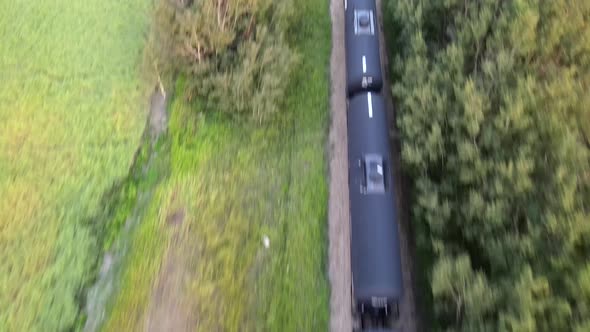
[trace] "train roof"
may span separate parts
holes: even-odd
[[[350,0],[348,4],[347,11],[345,17],[345,41],[346,57],[347,91],[349,96],[364,90],[381,91],[383,84],[383,78],[378,31],[377,13],[375,9],[374,1],[366,1]]]
[[[346,0],[346,10],[351,9],[369,9],[376,10],[376,1],[374,0]]]
[[[361,153],[379,153],[383,155],[385,160],[389,160],[390,150],[388,121],[383,98],[380,94],[371,92],[366,92],[355,95],[349,101],[347,118],[348,126],[348,132],[349,152],[354,155]]]
[[[354,295],[357,300],[370,301],[372,297],[385,297],[389,299],[401,298],[403,292],[399,243],[397,224],[397,214],[395,198],[395,183],[392,173],[387,117],[385,111],[385,104],[381,95],[369,92],[359,94],[350,99],[348,111],[349,157],[349,180],[351,231],[351,248],[354,290]]]
[[[355,299],[367,301],[375,297],[381,297],[389,299],[400,299],[403,294],[403,288],[400,247],[396,214],[392,195],[371,195],[370,199],[363,199],[358,195],[351,195],[351,200],[357,198],[356,202],[351,202],[351,251],[354,293]]]

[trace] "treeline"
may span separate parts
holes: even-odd
[[[159,73],[182,73],[186,79],[186,89],[179,92],[189,100],[195,100],[201,103],[203,109],[223,112],[234,115],[244,114],[257,121],[263,121],[279,111],[289,77],[297,62],[297,56],[286,41],[286,35],[296,16],[292,1],[252,0],[158,0],[156,4],[154,29],[151,36],[152,62]]]
[[[428,277],[432,307],[432,326],[428,330],[463,331],[590,331],[590,183],[589,148],[586,125],[590,119],[590,0],[421,0],[387,0],[384,5],[392,62],[392,88],[398,109],[397,124],[401,132],[403,165],[413,181],[412,223],[416,228],[419,250],[431,253],[432,263],[423,271]]]

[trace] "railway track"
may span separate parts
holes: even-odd
[[[355,322],[352,315],[350,240],[348,173],[348,135],[346,121],[347,112],[345,47],[344,34],[344,0],[331,0],[332,32],[331,78],[331,115],[332,119],[329,138],[330,150],[330,191],[328,215],[329,219],[329,275],[332,289],[330,303],[331,320],[330,331],[352,331]],[[399,309],[399,317],[394,326],[401,331],[408,332],[419,331],[417,324],[413,277],[414,268],[413,259],[413,247],[405,189],[405,180],[401,174],[399,166],[400,155],[399,142],[392,139],[391,157],[394,162],[393,175],[396,183],[397,199],[396,203],[399,208],[399,236],[404,292],[404,297]],[[384,75],[384,86],[382,93],[386,103],[389,124],[393,137],[397,137],[394,122],[395,114],[387,77]],[[378,16],[378,31],[381,47],[382,70],[388,68],[386,47],[383,32],[381,6],[381,0],[377,0]]]

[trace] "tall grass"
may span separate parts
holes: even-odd
[[[145,90],[138,71],[144,40],[143,36],[148,19],[149,0],[32,1],[0,1],[0,316],[0,328],[12,331],[57,331],[71,327],[79,316],[82,291],[92,270],[98,248],[95,235],[85,222],[97,212],[101,195],[116,179],[126,174],[145,122]]]
[[[189,105],[179,98],[174,99],[170,107],[171,118],[168,132],[169,152],[170,164],[169,175],[159,187],[147,215],[135,235],[118,295],[114,300],[104,331],[135,331],[145,329],[159,310],[167,310],[159,289],[164,288],[180,307],[168,311],[177,319],[200,331],[324,331],[328,325],[328,284],[326,276],[326,218],[327,196],[325,148],[328,116],[328,66],[330,38],[330,20],[327,1],[302,0],[297,2],[299,24],[290,35],[290,43],[301,53],[302,63],[290,81],[284,109],[280,116],[259,128],[248,122],[233,121],[221,115],[198,113],[199,105]],[[270,238],[270,246],[267,250],[261,242],[264,235]],[[175,216],[180,216],[181,223],[175,222]],[[175,91],[182,91],[182,81]]]

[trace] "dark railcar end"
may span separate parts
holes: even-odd
[[[381,64],[379,36],[379,28],[375,0],[348,0],[346,5],[345,14],[345,38],[346,60],[347,86],[347,92],[349,96],[362,91],[372,91],[377,92],[382,89],[383,81]]]

